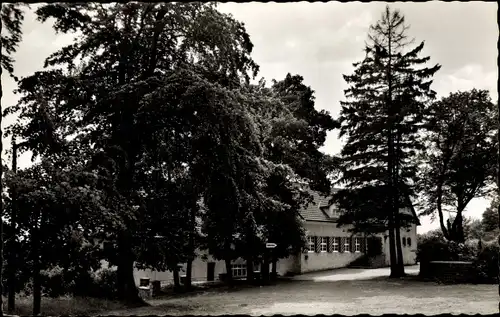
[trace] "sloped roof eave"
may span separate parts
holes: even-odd
[[[316,192],[309,190],[314,198],[313,203],[309,204],[305,209],[300,211],[299,214],[304,221],[309,222],[336,222],[337,219],[333,219],[328,216],[324,209],[329,207],[329,201],[331,198],[331,196],[325,197]],[[406,196],[407,204],[411,211],[417,226],[420,226],[421,224],[414,207],[409,196]],[[332,193],[336,192],[340,189],[332,188]]]

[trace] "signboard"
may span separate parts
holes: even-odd
[[[278,245],[275,243],[266,243],[266,248],[268,249],[272,249],[276,247]]]

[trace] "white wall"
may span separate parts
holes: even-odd
[[[416,264],[417,235],[417,227],[414,223],[409,229],[403,229],[405,228],[400,229],[400,235],[402,239],[405,238],[405,239],[409,237],[411,240],[411,246],[406,245],[405,247],[402,243],[403,259],[405,265],[411,265]],[[387,238],[383,238],[383,249],[386,256],[386,265],[390,265],[390,248],[388,236],[388,230],[385,234]]]
[[[331,252],[333,253],[323,252],[318,253],[314,252],[309,252],[300,255],[300,272],[302,273],[336,268],[345,267],[357,258],[364,254],[360,252]],[[336,223],[324,222],[308,222],[304,224],[308,236],[329,237],[351,237],[351,233],[347,230],[350,228],[346,226],[338,228]]]

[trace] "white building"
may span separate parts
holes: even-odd
[[[366,238],[360,235],[351,236],[348,226],[337,227],[338,211],[334,206],[329,206],[329,198],[314,194],[314,201],[304,210],[300,211],[300,215],[307,233],[308,245],[306,252],[288,257],[277,262],[277,271],[279,275],[294,274],[345,267],[361,256],[365,252]],[[192,281],[212,281],[218,279],[219,274],[227,272],[224,261],[216,261],[208,255],[202,256],[205,252],[199,251],[199,255],[192,263]],[[399,210],[403,213],[413,215],[414,223],[407,229],[403,228],[400,232],[402,241],[403,255],[405,265],[416,264],[416,247],[417,237],[416,226],[420,224],[414,209],[410,206]],[[170,282],[173,278],[172,272],[157,272],[149,270],[135,270],[134,275],[137,285],[141,277],[148,277],[152,280],[159,280],[163,282]],[[383,254],[379,257],[380,265],[390,266],[388,232],[377,235],[381,238]],[[232,269],[233,277],[246,277],[246,265],[243,259],[233,261]]]

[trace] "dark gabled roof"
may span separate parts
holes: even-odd
[[[328,216],[326,212],[323,208],[329,206],[329,201],[332,197],[325,197],[314,191],[309,191],[309,193],[313,195],[314,199],[312,203],[311,203],[304,209],[299,212],[303,219],[307,221],[319,221],[323,222],[325,221],[330,222],[334,222],[334,220]]]
[[[338,217],[330,217],[328,214],[328,210],[330,206],[329,202],[332,197],[331,195],[325,196],[315,191],[309,190],[308,191],[313,197],[313,202],[311,203],[305,208],[299,212],[301,216],[305,221],[328,222],[336,222],[338,219]],[[332,189],[332,193],[337,192],[339,189]]]
[[[409,196],[406,196],[407,200],[408,207],[409,207],[414,217],[416,225],[419,226],[421,225],[421,223],[417,215],[416,211],[412,202]]]
[[[313,197],[313,202],[299,212],[300,216],[306,221],[317,222],[336,222],[338,218],[336,217],[330,217],[328,214],[328,210],[330,206],[329,202],[332,197],[331,195],[325,196],[317,192],[310,190],[308,190]],[[407,196],[408,206],[415,219],[416,224],[420,226],[420,222],[417,215],[410,198]],[[333,193],[340,189],[333,189],[332,192]]]

